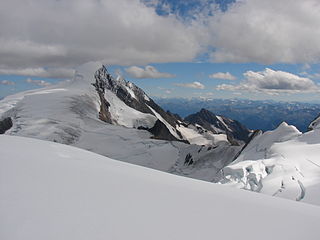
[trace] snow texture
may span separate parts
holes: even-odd
[[[320,133],[320,129],[316,129],[302,134],[296,128],[283,122],[276,130],[267,132],[253,139],[240,155],[233,163],[222,170],[224,177],[220,182],[233,186],[272,195],[313,204],[320,205]]]
[[[7,240],[30,239],[37,240],[66,239],[70,240],[105,239],[134,239],[145,240],[182,239],[186,240],[197,239],[257,239],[261,240],[278,239],[302,239],[315,240],[319,239],[320,208],[315,206],[230,188],[224,186],[181,177],[113,160],[93,153],[69,146],[33,139],[13,136],[1,135],[0,140],[0,238]]]

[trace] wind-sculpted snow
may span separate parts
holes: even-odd
[[[181,177],[113,160],[93,153],[69,146],[34,139],[12,136],[0,135],[0,227],[0,238],[8,240],[29,239],[35,240],[52,239],[84,240],[121,239],[158,240],[221,239],[228,240],[241,239],[256,240],[283,239],[298,240],[302,239],[317,240],[320,234],[318,224],[320,220],[320,207],[271,197],[196,180]]]
[[[320,205],[320,130],[316,129],[303,134],[294,127],[283,123],[276,130],[267,132],[253,139],[239,156],[233,163],[222,170],[224,179],[219,182],[237,187],[294,200]]]

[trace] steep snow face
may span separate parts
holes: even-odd
[[[316,129],[303,134],[294,127],[283,123],[276,130],[268,132],[254,138],[235,161],[230,165],[223,169],[224,179],[220,182],[237,187],[294,200],[320,205],[320,137],[319,139],[320,130]]]
[[[270,148],[274,143],[287,141],[293,138],[302,134],[302,133],[293,126],[283,122],[278,127],[278,128],[272,131],[268,131],[264,133],[261,135],[256,136],[247,146],[243,151],[241,154],[234,162],[235,163],[245,160],[245,159],[254,160],[265,158],[268,156],[269,152],[268,152]]]
[[[132,128],[144,127],[145,128],[152,128],[154,125],[157,119],[154,115],[150,114],[143,113],[134,109],[129,107],[115,95],[112,91],[108,90],[106,90],[104,95],[106,100],[109,102],[110,106],[109,110],[111,114],[112,118],[112,119],[116,124],[127,127]]]
[[[221,142],[229,142],[227,138],[226,134],[220,133],[222,134],[215,134],[210,131],[209,131],[198,125],[194,125],[190,124],[186,127],[181,122],[181,124],[177,126],[177,128],[183,137],[188,140],[191,144],[204,145],[212,145],[212,144],[216,145],[220,143]]]
[[[35,240],[50,239],[75,239],[79,240],[96,239],[138,239],[142,240],[185,239],[210,239],[214,238],[230,240],[241,238],[266,240],[273,239],[302,239],[315,240],[319,238],[320,207],[319,207],[271,197],[218,185],[176,176],[116,161],[90,152],[64,145],[32,139],[0,135],[0,204],[0,239],[31,239]],[[239,220],[230,228],[230,216],[238,216]]]

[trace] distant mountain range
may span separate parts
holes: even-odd
[[[155,98],[155,101],[163,108],[184,117],[195,112],[199,111],[203,108],[207,109],[215,114],[224,116],[236,120],[240,122],[250,129],[259,129],[265,131],[275,129],[280,123],[284,121],[297,127],[301,131],[305,132],[307,129],[310,123],[320,111],[320,104],[305,103],[299,102],[278,102],[270,100],[257,101],[242,99],[212,99],[208,100],[200,99],[168,98]]]

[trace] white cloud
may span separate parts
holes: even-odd
[[[311,92],[320,92],[320,88],[313,81],[308,78],[303,77],[290,73],[282,71],[277,71],[267,68],[263,71],[257,72],[252,71],[248,71],[244,73],[245,80],[238,85],[221,84],[217,86],[217,90],[222,90],[237,91],[241,90],[253,92],[262,92],[270,94],[288,93]]]
[[[191,88],[199,89],[203,89],[206,87],[201,83],[196,81],[192,83],[176,83],[173,85],[177,86]]]
[[[274,63],[281,62],[290,63],[319,62],[320,58],[320,30],[319,26],[320,18],[320,2],[317,0],[305,0],[301,1],[283,0],[246,0],[244,1],[239,1],[231,6],[229,10],[225,12],[218,12],[213,16],[207,18],[209,37],[208,44],[214,47],[217,50],[211,54],[211,60],[215,62],[245,62]]]
[[[26,82],[32,84],[34,84],[40,86],[47,86],[51,85],[50,83],[43,80],[33,80],[30,78],[26,79]]]
[[[2,80],[1,82],[0,80],[0,84],[5,85],[15,85],[15,82],[7,80]]]
[[[199,54],[209,54],[212,62],[246,62],[275,63],[279,62],[294,63],[298,62],[307,63],[320,62],[320,29],[317,25],[320,21],[320,2],[316,0],[293,1],[289,0],[242,0],[230,5],[228,11],[222,13],[216,5],[206,1],[200,1],[204,7],[195,8],[190,17],[186,19],[176,15],[179,11],[171,11],[167,16],[158,16],[155,9],[159,1],[149,1],[147,5],[139,0],[70,0],[66,1],[38,0],[2,0],[0,11],[0,27],[1,31],[0,42],[0,69],[72,68],[86,62],[95,61],[100,61],[105,64],[134,65],[144,65],[152,63],[171,62],[189,62],[195,60]]]
[[[155,67],[151,66],[146,66],[145,68],[141,68],[136,66],[132,66],[130,67],[125,69],[125,70],[131,77],[140,79],[147,78],[172,78],[176,76],[174,75],[169,73],[159,72]]]
[[[225,73],[221,72],[216,72],[218,73],[214,73],[208,76],[211,78],[217,79],[230,80],[236,80],[236,77],[234,76],[228,72]]]
[[[154,8],[147,6],[139,0],[90,0],[70,0],[66,1],[38,0],[23,1],[19,0],[5,0],[1,2],[0,15],[0,27],[1,31],[0,42],[0,68],[19,68],[56,67],[73,67],[91,61],[101,61],[105,64],[118,64],[122,65],[145,64],[152,62],[167,62],[192,61],[202,47],[194,33],[195,28],[182,22],[175,15],[163,16],[157,15]]]
[[[37,77],[56,78],[72,78],[74,75],[75,71],[74,69],[62,68],[47,68],[49,69],[42,68],[38,67],[40,68],[36,68],[10,69],[1,69],[0,67],[0,74],[5,75],[13,75],[30,76]]]

